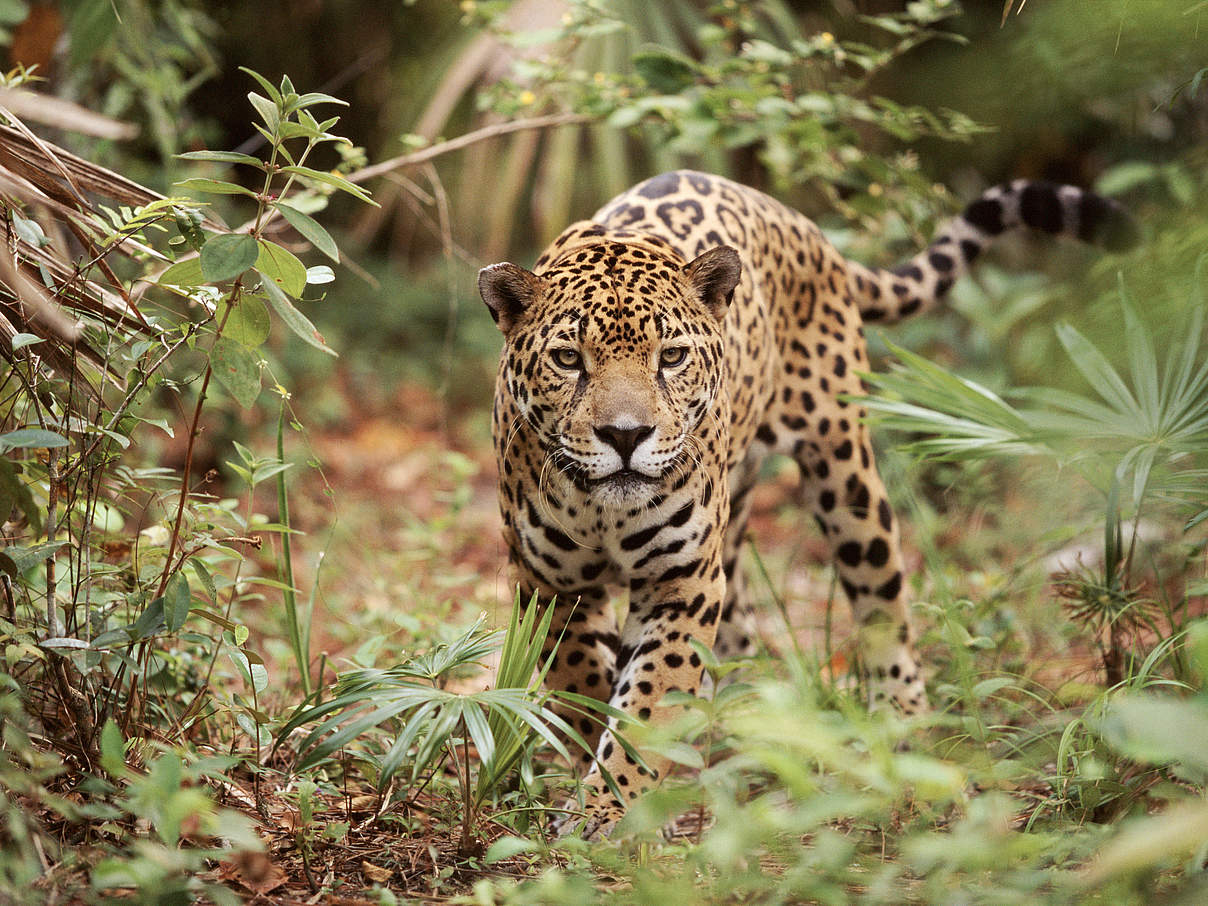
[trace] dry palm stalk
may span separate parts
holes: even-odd
[[[0,112],[12,125],[0,125],[0,203],[6,223],[5,248],[0,251],[0,338],[0,357],[15,361],[12,340],[19,333],[33,334],[43,340],[34,350],[39,364],[73,380],[85,378],[77,365],[87,361],[106,381],[121,386],[122,379],[84,338],[81,315],[102,327],[150,334],[154,331],[131,300],[124,286],[104,259],[113,251],[155,253],[129,235],[106,236],[113,231],[93,197],[138,209],[165,197],[108,169],[92,163],[36,136],[7,110],[0,108]],[[65,249],[62,241],[50,243],[17,228],[17,216],[29,224],[47,217],[68,231],[81,248]],[[79,380],[78,385],[97,392],[93,381]],[[94,268],[109,286],[88,276]],[[55,234],[61,239],[68,235],[56,227]]]

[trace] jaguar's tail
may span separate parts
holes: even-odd
[[[964,274],[979,254],[1001,234],[1024,226],[1051,234],[1064,234],[1119,252],[1137,244],[1140,235],[1135,221],[1117,202],[1077,187],[1021,179],[989,189],[948,225],[925,251],[894,269],[870,268],[852,263],[849,282],[864,322],[891,323],[929,308],[944,297],[958,277]]]

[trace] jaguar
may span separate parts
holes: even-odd
[[[860,675],[871,706],[915,715],[928,707],[895,517],[876,466],[865,418],[861,373],[869,368],[863,324],[888,324],[934,306],[996,236],[1023,227],[1125,249],[1135,239],[1133,222],[1116,202],[1074,187],[1020,180],[989,189],[942,229],[928,248],[896,269],[868,267],[843,257],[810,219],[761,192],[716,175],[681,170],[652,177],[605,204],[591,219],[572,224],[542,253],[531,270],[506,261],[480,270],[479,292],[504,338],[492,410],[503,530],[511,574],[523,600],[554,601],[547,686],[605,701],[632,720],[664,722],[672,711],[662,700],[673,689],[695,695],[702,684],[702,661],[691,640],[727,659],[754,652],[754,618],[738,562],[760,464],[773,453],[790,456],[800,468],[805,498],[825,538],[854,617]],[[580,715],[576,728],[591,747],[578,764],[587,798],[582,833],[606,835],[633,799],[664,775],[669,763],[652,752],[636,759],[615,740],[616,719],[604,726]],[[616,589],[628,590],[628,612],[619,626],[611,596]]]

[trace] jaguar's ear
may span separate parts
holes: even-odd
[[[533,273],[515,264],[505,262],[487,266],[479,271],[478,286],[480,294],[496,323],[506,337],[523,315],[525,311],[536,299],[541,289],[541,279]]]
[[[728,246],[720,246],[702,254],[683,268],[683,273],[690,287],[702,303],[717,320],[724,319],[741,275],[742,265],[737,250]]]

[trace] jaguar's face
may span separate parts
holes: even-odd
[[[484,297],[505,333],[504,367],[509,387],[526,422],[539,434],[547,456],[542,480],[565,481],[602,504],[631,507],[650,500],[665,486],[692,467],[697,457],[695,431],[713,411],[725,370],[721,319],[740,272],[736,252],[720,248],[687,265],[666,254],[618,242],[595,242],[562,255],[538,275],[507,264],[485,269],[480,281]]]

